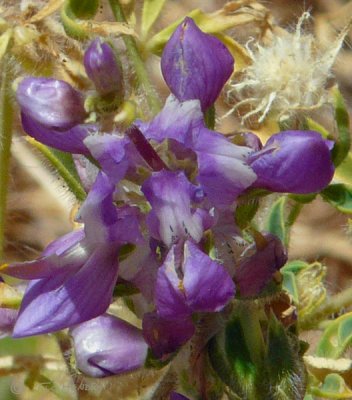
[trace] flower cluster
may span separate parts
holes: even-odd
[[[234,61],[229,51],[218,39],[202,32],[190,18],[186,18],[177,28],[166,45],[161,60],[162,73],[171,93],[161,111],[150,121],[137,120],[126,132],[103,131],[99,123],[88,123],[83,95],[61,80],[29,77],[21,81],[17,91],[17,99],[21,108],[22,124],[26,133],[48,146],[93,160],[97,167],[87,180],[84,168],[78,168],[89,192],[77,215],[80,228],[51,243],[37,260],[4,266],[1,273],[29,281],[13,329],[13,338],[47,333],[69,328],[73,339],[78,369],[91,376],[100,377],[133,370],[143,365],[150,349],[154,357],[166,359],[193,337],[200,315],[221,312],[236,298],[257,297],[272,280],[274,274],[287,262],[285,247],[275,235],[257,232],[255,239],[245,255],[239,261],[222,257],[221,244],[241,235],[234,218],[237,201],[258,188],[273,192],[304,194],[320,191],[331,181],[334,171],[330,155],[333,144],[314,131],[287,131],[277,133],[263,146],[258,138],[250,133],[235,135],[233,140],[207,127],[204,116],[213,106],[224,85],[233,73]],[[87,50],[84,59],[87,74],[92,80],[100,96],[121,93],[122,87],[120,70],[111,46],[96,39]],[[116,286],[133,287],[136,301],[143,305],[135,311],[142,320],[142,330],[108,312],[116,294]],[[184,397],[175,393],[173,399]]]

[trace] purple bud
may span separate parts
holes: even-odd
[[[181,101],[196,99],[200,100],[203,112],[210,107],[216,100],[226,82],[232,74],[234,62],[233,57],[223,43],[215,37],[205,33],[200,30],[191,18],[187,17],[177,28],[166,45],[161,60],[161,67],[164,78],[172,93]]]
[[[60,80],[45,78],[28,77],[22,80],[19,85],[16,94],[17,100],[21,108],[22,113],[28,116],[44,126],[49,128],[64,129],[69,129],[78,124],[82,123],[85,118],[84,101],[82,95],[66,82]]]
[[[73,339],[77,365],[80,370],[86,374],[95,377],[103,377],[128,372],[136,369],[142,367],[147,355],[147,345],[143,338],[140,330],[126,322],[109,314],[105,314],[76,326],[71,331]]]
[[[331,143],[324,139],[318,132],[310,131],[285,131],[273,135],[268,141],[262,150],[253,153],[248,157],[248,162],[258,177],[253,186],[262,188],[277,192],[286,192],[300,194],[313,193],[321,190],[328,185],[332,178],[334,173],[334,168],[330,154]]]
[[[235,281],[240,293],[241,297],[255,296],[259,294],[262,289],[267,285],[272,278],[273,274],[281,268],[287,262],[287,256],[285,248],[279,238],[271,234],[266,234],[263,236],[258,234],[255,253],[241,262],[235,272]]]
[[[123,83],[121,68],[116,58],[113,50],[109,44],[104,42],[100,38],[96,38],[89,46],[84,55],[84,65],[87,75],[93,82],[98,92],[102,95],[106,95],[112,93],[122,93]]]

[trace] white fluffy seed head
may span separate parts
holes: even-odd
[[[240,101],[232,107],[231,113],[243,105],[249,106],[250,110],[242,116],[244,121],[253,115],[256,115],[259,123],[263,122],[270,112],[281,118],[287,118],[299,110],[310,110],[321,106],[328,101],[327,81],[332,75],[332,67],[346,35],[349,27],[344,30],[326,51],[319,48],[313,35],[304,33],[302,27],[303,22],[311,16],[306,12],[300,18],[294,32],[279,36],[274,36],[271,45],[264,47],[257,43],[254,51],[246,47],[253,63],[244,70],[241,80],[229,83],[228,96],[230,105],[234,98]]]

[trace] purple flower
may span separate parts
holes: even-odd
[[[110,304],[117,276],[118,266],[117,258],[120,246],[126,243],[139,243],[142,239],[139,230],[139,221],[138,212],[135,208],[127,206],[116,208],[112,201],[114,187],[104,173],[100,173],[87,198],[80,210],[80,220],[85,224],[83,229],[71,233],[50,244],[39,259],[28,262],[10,265],[2,272],[21,279],[33,280],[28,286],[22,302],[17,321],[14,330],[14,337],[20,337],[56,331],[86,321],[104,313]]]
[[[22,113],[32,120],[37,122],[45,127],[60,130],[67,130],[78,124],[82,123],[85,118],[84,101],[82,95],[66,82],[54,79],[29,77],[22,80],[19,85],[16,94],[17,100],[21,108]]]
[[[105,314],[73,327],[70,331],[73,339],[77,367],[86,374],[95,377],[102,377],[129,372],[142,367],[146,359],[148,347],[142,336],[142,331],[130,324],[118,318],[108,314]]]
[[[246,161],[252,149],[248,147],[234,145],[221,134],[210,130],[205,127],[200,106],[197,100],[188,101],[181,103],[174,97],[170,95],[163,109],[150,123],[138,123],[141,130],[146,137],[160,142],[165,139],[172,139],[182,144],[185,148],[193,151],[197,155],[198,169],[198,180],[211,203],[220,208],[225,208],[232,204],[240,194],[256,180],[256,175]]]
[[[150,347],[155,357],[160,358],[165,355],[175,352],[178,348],[188,341],[193,335],[195,331],[194,325],[190,317],[183,319],[168,320],[162,318],[155,312],[151,313],[146,313],[143,318],[143,336]]]
[[[98,92],[102,95],[107,95],[111,93],[120,94],[123,89],[123,80],[121,68],[111,47],[108,43],[104,42],[100,38],[96,38],[89,46],[84,55],[84,65],[87,75],[93,82]]]
[[[285,248],[279,238],[271,234],[266,234],[263,236],[261,235],[257,238],[256,245],[252,247],[249,251],[255,249],[255,253],[243,260],[235,271],[235,281],[241,297],[257,296],[260,292],[269,282],[272,278],[273,274],[281,268],[287,261],[287,256]]]
[[[159,268],[157,278],[155,290],[155,302],[157,311],[159,316],[167,320],[185,319],[195,312],[216,312],[222,310],[233,297],[235,292],[235,287],[231,278],[223,266],[214,261],[194,244],[190,241],[186,241],[184,245],[174,245],[170,250],[162,266]]]
[[[258,176],[253,186],[267,189],[276,192],[286,192],[300,194],[318,192],[328,185],[332,178],[334,173],[334,168],[330,154],[330,142],[324,139],[318,132],[310,131],[286,131],[275,134],[271,137],[263,148],[263,149],[250,155],[248,162]]]
[[[148,215],[147,220],[151,235],[155,238],[161,240],[168,246],[183,238],[191,238],[198,243],[203,235],[203,231],[211,226],[213,219],[211,215],[206,211],[200,208],[192,209],[191,202],[198,200],[197,196],[202,196],[202,190],[198,187],[191,184],[182,172],[161,171],[153,173],[151,177],[143,183],[142,190],[146,198],[152,206],[152,210]]]
[[[202,110],[204,111],[210,107],[215,101],[224,85],[231,75],[233,71],[234,61],[230,53],[222,42],[215,37],[202,32],[197,26],[191,18],[187,17],[178,27],[169,40],[164,49],[161,60],[161,67],[164,78],[172,93],[181,101],[196,99],[200,100]]]

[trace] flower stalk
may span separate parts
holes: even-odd
[[[138,80],[143,89],[147,97],[147,101],[149,106],[152,113],[155,114],[160,110],[160,103],[158,98],[150,81],[142,59],[139,52],[136,41],[132,36],[128,35],[123,35],[123,40],[125,44],[128,54],[129,58],[133,65]],[[124,16],[122,8],[118,0],[109,0],[110,6],[115,18],[119,22],[126,22],[125,16]]]
[[[2,64],[0,98],[0,175],[0,259],[4,258],[3,257],[5,234],[6,206],[7,202],[9,175],[10,163],[11,147],[13,128],[13,107],[11,99],[11,89],[10,85],[12,81],[11,77],[9,56],[5,55]]]

